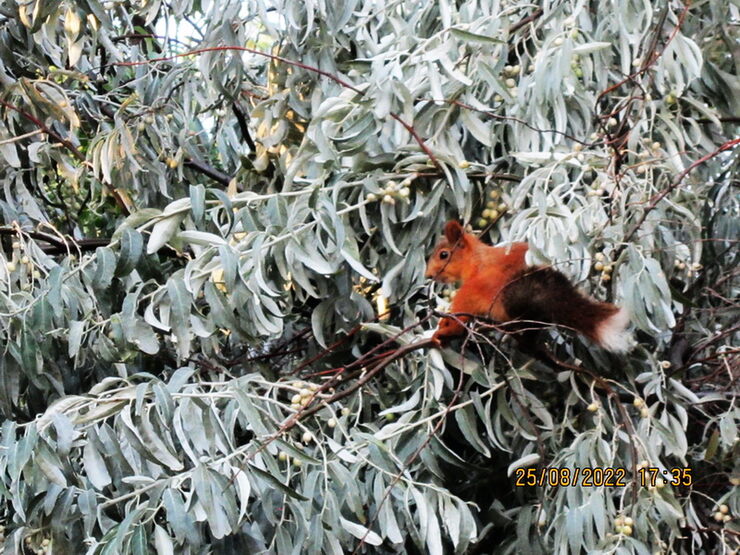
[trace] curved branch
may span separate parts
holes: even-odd
[[[212,52],[235,51],[247,52],[256,55],[265,57],[271,60],[300,68],[317,74],[333,81],[342,87],[351,90],[361,96],[366,96],[364,91],[335,75],[315,67],[293,60],[251,48],[239,46],[220,46],[218,47],[207,47],[169,56],[155,58],[143,61],[125,62],[117,62],[112,65],[127,66],[133,66],[144,65],[157,62],[168,61],[183,57]],[[437,168],[442,171],[441,165],[426,143],[418,134],[412,125],[402,119],[400,115],[394,112],[388,114],[406,129]]]
[[[231,181],[232,177],[209,165],[201,161],[192,158],[184,161],[184,166],[213,179],[224,186],[228,186],[229,182]]]
[[[702,157],[694,162],[682,172],[678,176],[669,186],[659,193],[653,196],[637,222],[623,240],[623,245],[620,249],[624,248],[624,244],[628,243],[644,222],[651,211],[656,207],[659,202],[680,185],[684,178],[694,169],[698,166],[716,156],[722,152],[740,144],[740,138],[736,138],[722,144],[718,149]]]

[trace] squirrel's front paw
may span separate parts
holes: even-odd
[[[432,347],[439,349],[443,348],[443,342],[441,337],[435,331],[435,333],[431,338]]]

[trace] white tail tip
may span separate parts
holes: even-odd
[[[602,322],[598,326],[596,334],[598,339],[598,343],[605,349],[617,353],[623,353],[631,349],[633,343],[631,334],[625,330],[629,323],[629,317],[626,311],[622,307],[618,311]]]

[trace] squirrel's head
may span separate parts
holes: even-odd
[[[472,242],[476,238],[465,233],[463,228],[457,220],[450,220],[444,227],[444,237],[437,245],[427,264],[425,276],[439,282],[448,283],[459,281],[463,278],[463,273],[465,269],[466,252],[472,252]]]

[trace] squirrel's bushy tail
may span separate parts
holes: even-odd
[[[610,303],[600,302],[579,292],[565,275],[550,267],[532,266],[514,275],[507,286],[500,293],[506,312],[513,319],[554,324],[573,329],[581,333],[605,349],[614,352],[626,352],[631,344],[630,334],[625,329],[629,322],[626,311]]]

